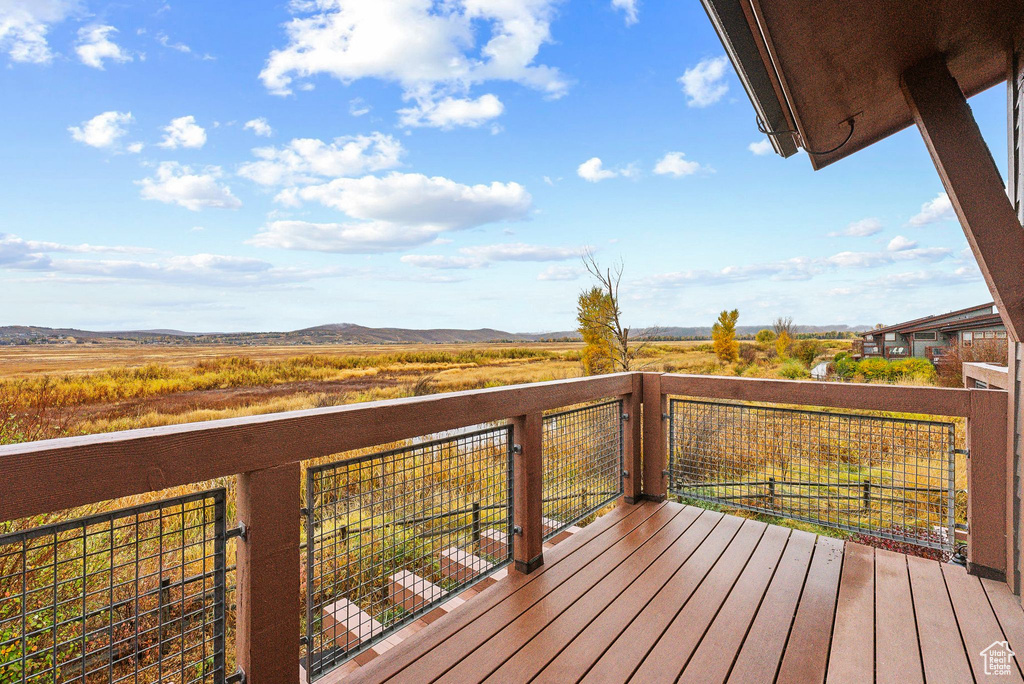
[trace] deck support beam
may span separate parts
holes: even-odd
[[[246,539],[238,541],[237,564],[237,586],[236,653],[238,666],[244,673],[247,684],[283,684],[298,682],[299,675],[294,664],[299,663],[300,605],[300,466],[297,462],[239,475],[238,479],[237,516],[246,526]]]
[[[540,412],[517,416],[513,421],[513,440],[517,450],[514,455],[513,520],[516,532],[513,536],[513,550],[515,569],[528,574],[543,565],[542,480],[542,447],[543,417]]]
[[[642,500],[642,435],[643,375],[635,372],[632,376],[632,393],[623,397],[622,447],[623,459],[623,491],[626,502],[632,504]]]
[[[940,54],[909,68],[901,77],[903,93],[971,247],[1008,330],[1019,340],[1024,332],[1024,231],[1005,192],[1005,186],[964,95]]]
[[[643,499],[657,501],[665,501],[667,494],[667,441],[665,416],[667,404],[667,396],[662,392],[661,373],[644,372],[643,380]]]

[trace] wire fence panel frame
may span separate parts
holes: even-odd
[[[777,516],[950,553],[954,547],[955,465],[955,425],[949,422],[920,420],[673,398],[669,403],[669,492],[678,496]]]
[[[513,426],[502,425],[309,468],[306,483],[306,665],[311,681],[318,678],[509,563],[512,558]]]
[[[225,681],[225,590],[226,548],[225,491],[223,487],[0,536],[0,683],[132,683],[220,684]]]
[[[623,403],[620,399],[605,402],[546,415],[543,419],[542,458],[542,514],[545,519],[544,539],[548,539],[596,512],[623,494]]]

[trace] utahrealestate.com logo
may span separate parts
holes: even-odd
[[[1012,658],[1016,655],[1010,649],[1007,641],[997,641],[982,650],[980,654],[984,660],[984,675],[1010,675],[1013,668]]]

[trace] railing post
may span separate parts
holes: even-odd
[[[513,521],[516,531],[513,544],[515,567],[520,572],[529,573],[543,565],[542,486],[542,460],[541,456],[543,423],[542,414],[538,412],[516,417],[513,422],[513,440],[516,450],[514,461]]]
[[[642,494],[644,499],[662,501],[666,498],[667,490],[667,453],[665,421],[663,417],[666,413],[667,397],[661,392],[661,373],[645,372],[643,376],[643,473]]]
[[[970,394],[970,415],[967,420],[968,530],[968,570],[971,574],[996,579],[1005,579],[1007,552],[1006,503],[1007,491],[1006,487],[1007,427],[1008,406],[1006,394],[1000,391],[971,389]]]
[[[284,465],[238,475],[237,518],[246,525],[246,538],[238,540],[237,575],[236,653],[238,666],[244,673],[247,684],[297,683],[299,679],[300,637],[300,467],[298,463]]]
[[[623,468],[626,473],[623,477],[623,492],[626,502],[632,504],[642,499],[642,436],[643,374],[638,372],[632,375],[632,393],[623,397],[623,410],[626,417],[622,422],[623,445]]]

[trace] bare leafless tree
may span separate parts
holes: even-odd
[[[777,338],[783,331],[792,338],[793,336],[793,321],[792,317],[777,317],[773,323],[773,329]]]
[[[608,315],[599,320],[585,319],[584,323],[607,330],[612,342],[612,363],[615,371],[628,371],[637,370],[644,365],[638,363],[638,359],[644,355],[644,351],[658,334],[658,328],[649,328],[636,332],[622,324],[619,290],[624,268],[624,263],[620,260],[611,268],[604,268],[598,263],[592,250],[586,249],[581,257],[587,270],[607,297],[609,302]]]

